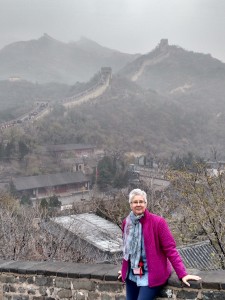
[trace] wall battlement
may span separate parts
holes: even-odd
[[[125,300],[125,285],[117,280],[117,275],[120,265],[102,264],[83,264],[64,262],[46,262],[24,261],[18,261],[0,260],[0,299],[7,300],[52,300],[56,299],[93,300]],[[190,288],[181,286],[181,282],[177,278],[173,273],[167,285],[162,292],[159,299],[188,300],[206,300],[211,299],[220,300],[225,299],[225,271],[205,271],[191,270],[190,273],[201,276],[202,282],[192,282]]]

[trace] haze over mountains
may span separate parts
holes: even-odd
[[[0,51],[0,78],[6,79],[10,76],[16,75],[31,81],[9,82],[5,80],[0,82],[0,104],[2,108],[6,98],[14,104],[18,98],[17,108],[23,103],[34,102],[37,97],[41,99],[48,98],[53,103],[59,99],[67,96],[79,89],[85,89],[85,85],[75,81],[86,81],[100,70],[102,66],[112,67],[113,75],[111,83],[104,95],[95,99],[92,105],[86,104],[76,108],[73,112],[73,120],[66,120],[63,116],[57,116],[57,120],[60,125],[61,130],[51,142],[81,142],[96,143],[103,146],[114,146],[119,145],[127,150],[138,150],[162,153],[167,155],[174,151],[179,152],[192,151],[206,156],[213,147],[222,153],[225,145],[225,64],[208,54],[196,53],[183,49],[179,46],[169,45],[167,40],[163,40],[151,51],[144,55],[132,55],[109,49],[83,38],[76,43],[64,44],[45,35],[39,39],[27,42],[19,42],[7,46]],[[49,131],[40,134],[42,141],[46,142],[51,140],[51,123],[55,117],[51,116],[42,123]],[[42,82],[60,82],[52,84],[42,84]],[[79,124],[74,121],[79,119]],[[35,84],[31,82],[40,82]]]
[[[126,54],[113,50],[101,46],[95,42],[83,37],[78,42],[64,43],[54,39],[45,33],[43,36],[36,40],[12,43],[0,50],[0,81],[12,76],[18,76],[25,80],[41,83],[54,82],[70,84],[74,84],[77,81],[88,81],[95,73],[99,71],[102,66],[109,65],[115,72],[132,60],[136,58],[139,55]]]

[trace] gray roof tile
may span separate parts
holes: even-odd
[[[107,251],[111,253],[122,253],[122,236],[121,229],[115,224],[96,215],[92,213],[84,213],[82,214],[72,215],[68,216],[64,216],[53,218],[51,220],[64,228],[68,230],[72,233],[80,237],[90,244],[91,244],[103,251]]]
[[[213,246],[211,244],[209,240],[202,242],[190,245],[179,247],[178,250],[187,268],[193,268],[201,270],[215,270],[220,268],[219,258],[217,253]]]
[[[32,188],[49,187],[59,185],[74,183],[83,182],[83,183],[88,181],[88,180],[82,172],[78,171],[76,172],[61,173],[53,174],[49,174],[33,176],[23,177],[14,178],[13,180],[13,184],[14,184],[17,191],[32,189]]]

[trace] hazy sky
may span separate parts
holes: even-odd
[[[0,0],[0,48],[12,42],[24,40],[37,39],[46,33],[54,38],[64,42],[77,41],[82,36],[92,39],[102,45],[119,50],[123,52],[134,53],[146,53],[152,50],[159,42],[161,38],[168,38],[170,44],[174,44],[186,49],[204,53],[210,53],[215,57],[225,62],[225,0]]]

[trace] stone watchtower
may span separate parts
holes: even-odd
[[[168,43],[168,39],[161,39],[159,45],[158,46],[160,50],[166,50],[169,45]]]
[[[111,81],[112,77],[112,68],[110,67],[102,67],[101,70],[101,83],[104,84],[107,80],[110,81]]]
[[[111,79],[112,73],[112,68],[110,67],[101,67],[101,74],[104,76],[109,76]]]

